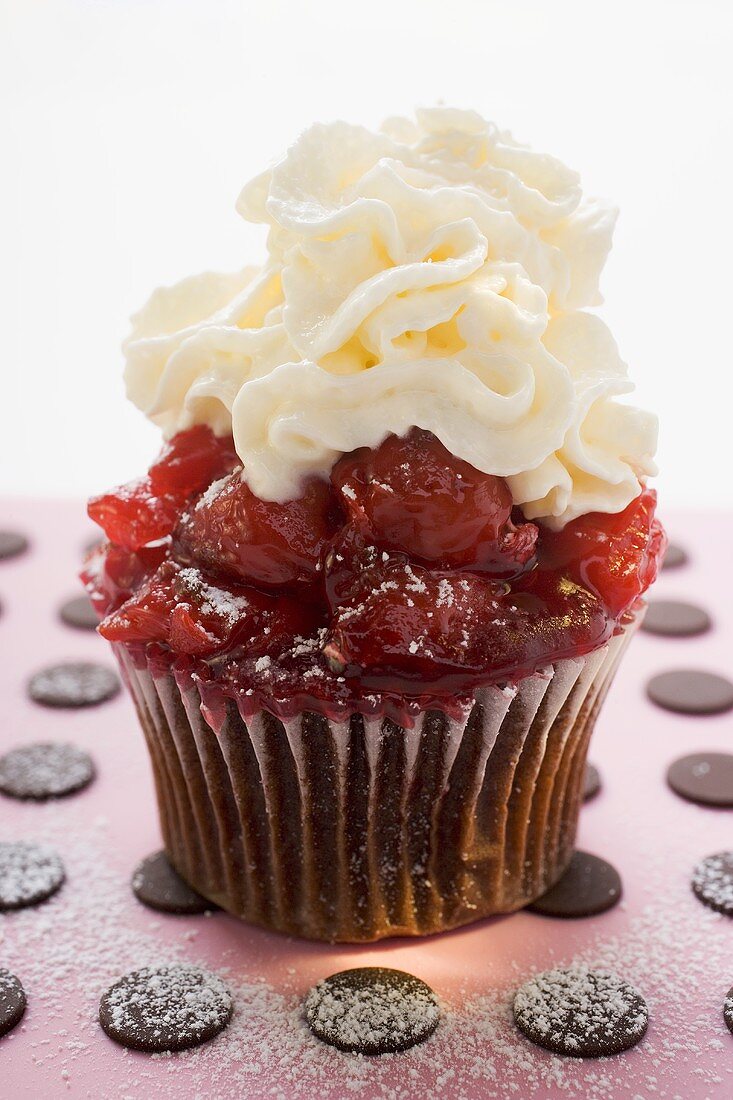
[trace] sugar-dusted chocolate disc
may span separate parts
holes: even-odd
[[[579,966],[565,969],[553,969],[535,976],[523,985],[516,994],[513,1007],[515,1023],[524,1036],[537,1045],[557,1054],[579,1057],[598,1057],[621,1053],[638,1043],[644,1036],[648,1023],[648,1010],[644,998],[629,984],[611,973]]]
[[[684,714],[701,715],[722,713],[733,709],[733,682],[720,675],[697,670],[679,669],[655,675],[647,682],[647,694],[652,701],[662,708]]]
[[[683,601],[660,599],[653,599],[648,601],[647,609],[641,625],[641,629],[652,634],[675,637],[682,637],[698,635],[710,630],[712,624],[709,614],[699,606]]]
[[[733,1034],[733,987],[728,992],[724,1001],[723,1010],[724,1020],[729,1030]]]
[[[723,807],[733,807],[733,755],[728,753],[710,752],[699,752],[680,757],[669,766],[666,777],[669,785],[674,792],[686,799],[703,805]]]
[[[30,697],[35,701],[46,706],[62,708],[78,708],[97,705],[114,697],[120,691],[120,682],[115,673],[107,667],[93,662],[64,662],[42,669],[33,676],[29,682],[28,689]]]
[[[339,972],[318,983],[309,993],[305,1002],[305,1015],[310,1028],[319,1039],[343,1051],[368,1055],[377,1055],[403,1051],[426,1040],[434,1031],[440,1019],[440,1009],[436,996],[430,987],[420,979],[403,971],[381,967],[360,967]]]
[[[64,623],[77,629],[88,630],[95,630],[100,620],[88,596],[83,594],[66,600],[59,610],[59,616]]]
[[[622,884],[619,874],[611,864],[599,857],[585,851],[575,851],[566,872],[546,893],[527,907],[531,911],[544,915],[562,918],[579,918],[600,914],[617,904],[622,894]]]
[[[29,541],[25,536],[18,532],[7,530],[0,530],[0,560],[9,559],[18,556],[26,551],[29,546]]]
[[[39,800],[63,797],[86,787],[94,776],[94,766],[90,755],[71,744],[59,742],[40,742],[12,749],[0,758],[0,791],[9,796],[20,799]]]
[[[204,913],[217,907],[189,886],[173,867],[164,851],[158,851],[140,862],[133,873],[131,883],[133,891],[137,898],[147,906],[156,910],[181,915],[191,915]]]
[[[694,869],[691,882],[693,892],[700,901],[711,909],[728,916],[733,916],[733,851],[723,851],[709,856],[698,863]]]
[[[680,567],[688,563],[689,557],[685,549],[678,544],[673,543],[669,543],[663,559],[661,568],[666,570]]]
[[[601,788],[601,778],[597,767],[591,763],[587,763],[584,777],[583,794],[583,800],[586,801],[590,800],[598,794]]]
[[[0,912],[34,905],[46,900],[58,890],[64,881],[65,875],[63,864],[57,854],[47,847],[25,842],[0,842]]]
[[[153,1053],[184,1050],[211,1040],[225,1028],[231,1019],[233,1004],[231,995],[225,984],[217,975],[189,965],[172,965],[144,968],[127,974],[108,989],[100,1001],[99,1018],[101,1026],[110,1038],[131,1049]]]
[[[26,1010],[26,996],[23,988],[19,980],[5,968],[0,968],[0,1037],[5,1035],[13,1029],[21,1020]]]

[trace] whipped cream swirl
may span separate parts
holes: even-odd
[[[417,111],[416,121],[390,120],[379,134],[341,122],[311,127],[279,162],[244,188],[237,205],[244,218],[268,226],[268,258],[263,267],[231,275],[205,274],[156,291],[136,317],[125,345],[127,395],[168,435],[202,421],[219,433],[232,432],[250,489],[262,498],[283,501],[298,495],[305,476],[326,476],[340,454],[418,426],[432,431],[452,453],[485,472],[505,477],[525,515],[559,527],[585,511],[620,511],[640,490],[640,480],[655,472],[656,418],[616,400],[633,388],[609,330],[588,308],[601,303],[597,282],[611,244],[615,210],[582,197],[578,176],[555,159],[524,147],[473,112],[441,108]]]

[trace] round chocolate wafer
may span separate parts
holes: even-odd
[[[12,749],[0,758],[0,791],[11,797],[27,800],[40,800],[63,797],[81,790],[90,783],[94,775],[94,766],[90,756],[82,750],[71,744],[58,742],[40,742]]]
[[[62,663],[42,669],[31,678],[28,685],[29,696],[36,702],[46,706],[57,708],[79,708],[101,704],[115,696],[120,691],[120,682],[115,673],[107,667],[96,663],[79,661]]]
[[[36,905],[50,897],[59,889],[65,878],[64,867],[59,857],[53,850],[43,846],[25,842],[0,842],[0,912]]]
[[[722,713],[733,709],[733,682],[720,675],[698,670],[678,669],[655,675],[647,682],[647,695],[653,702],[664,709],[679,713],[695,715],[705,715]]]
[[[699,862],[694,869],[691,882],[693,893],[704,905],[726,916],[733,916],[733,851],[722,851],[707,857]]]
[[[733,1033],[733,987],[728,992],[724,1001],[723,1010],[723,1014],[726,1025],[731,1033]]]
[[[733,755],[728,753],[710,752],[701,752],[686,755],[677,759],[669,766],[666,777],[669,785],[675,793],[688,800],[702,805],[733,808]]]
[[[152,1053],[178,1051],[199,1045],[212,1039],[226,1027],[231,1018],[233,1007],[232,997],[224,982],[216,975],[193,966],[171,965],[145,968],[127,974],[112,986],[101,999],[99,1013],[100,1024],[108,1036],[122,1045],[132,1049]]]
[[[80,630],[95,630],[100,620],[88,596],[83,594],[66,600],[59,610],[59,616],[65,624]]]
[[[513,1008],[515,1022],[520,1031],[533,1043],[557,1054],[588,1058],[618,1054],[637,1044],[644,1036],[648,1023],[648,1010],[644,998],[629,984],[611,973],[579,966],[565,969],[554,969],[537,975],[524,984],[515,995]]]
[[[10,559],[20,555],[29,549],[29,541],[25,536],[18,532],[7,530],[0,530],[0,560]]]
[[[677,543],[669,543],[663,558],[661,568],[665,570],[678,568],[688,563],[689,557],[685,549]]]
[[[684,601],[660,599],[648,600],[648,606],[641,625],[643,631],[657,635],[676,637],[685,637],[698,635],[708,631],[712,624],[709,614],[701,607]]]
[[[23,987],[18,978],[4,968],[0,968],[0,1037],[5,1035],[13,1029],[20,1021],[25,1013],[27,1001]]]
[[[440,1010],[436,996],[427,984],[416,977],[403,971],[381,967],[360,967],[339,972],[323,980],[309,992],[305,1004],[305,1015],[310,1028],[320,1040],[343,1051],[368,1055],[377,1055],[403,1051],[426,1040],[434,1031],[439,1022]]]
[[[591,763],[587,763],[584,776],[583,795],[583,800],[588,801],[594,798],[599,792],[601,788],[601,779],[599,771],[597,767]]]
[[[192,915],[199,914],[218,908],[215,904],[209,901],[188,885],[171,864],[165,852],[159,851],[147,857],[140,862],[133,873],[131,883],[134,894],[143,903],[154,910],[180,915]]]
[[[599,857],[585,851],[575,851],[566,872],[546,893],[529,905],[527,909],[542,915],[563,918],[581,918],[603,913],[617,904],[622,895],[622,884],[619,874],[611,864]]]

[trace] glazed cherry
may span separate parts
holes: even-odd
[[[541,564],[543,568],[556,571],[566,571],[599,595],[613,617],[618,617],[633,604],[654,581],[666,543],[666,536],[660,523],[655,517],[656,491],[646,489],[622,511],[614,514],[588,513],[570,522],[560,532],[548,532],[542,543]]]
[[[521,581],[519,590],[475,574],[452,571],[440,574],[411,563],[405,554],[381,551],[366,545],[351,531],[340,541],[327,561],[327,589],[334,611],[324,653],[333,670],[376,690],[399,690],[400,682],[418,681],[422,689],[443,686],[464,689],[478,682],[489,668],[493,679],[521,675],[560,658],[585,652],[605,642],[614,630],[599,597],[560,575],[536,570]]]
[[[187,499],[207,487],[213,479],[221,477],[231,471],[237,460],[230,438],[218,439],[206,426],[197,426],[174,437],[165,447],[145,478],[131,482],[92,499],[88,506],[88,515],[102,527],[110,542],[134,551],[147,544],[161,539],[171,534]]]
[[[378,546],[407,553],[415,561],[440,569],[463,569],[507,577],[521,573],[533,559],[539,529],[532,523],[512,521],[512,498],[504,479],[482,473],[449,453],[433,433],[415,428],[402,438],[391,435],[374,451],[364,447],[343,457],[332,471],[332,480],[352,521]]]
[[[180,509],[179,503],[171,497],[159,497],[153,491],[150,479],[146,477],[119,487],[110,492],[91,499],[88,505],[88,516],[102,527],[110,542],[133,551],[145,545],[170,535],[176,524]]]
[[[231,436],[216,437],[207,425],[198,425],[177,434],[166,444],[155,462],[148,471],[152,490],[159,495],[170,495],[182,501],[205,490],[209,485],[232,471],[240,463]]]
[[[243,644],[249,656],[281,652],[291,641],[293,637],[313,630],[316,614],[312,600],[270,596],[249,587],[214,583],[195,568],[183,568],[168,560],[140,588],[129,600],[105,619],[100,626],[100,633],[111,642],[162,642],[177,652],[207,657]]]
[[[181,521],[174,536],[174,555],[179,562],[200,565],[204,570],[239,580],[269,587],[311,583],[318,577],[322,557],[333,529],[333,506],[328,483],[314,478],[307,482],[300,498],[280,504],[258,499],[236,471],[213,492],[207,492]]]

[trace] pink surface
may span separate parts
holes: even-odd
[[[92,752],[100,773],[90,789],[65,801],[40,805],[0,800],[0,839],[43,840],[56,848],[66,863],[68,880],[58,895],[42,907],[0,916],[0,961],[22,979],[29,999],[24,1023],[0,1043],[0,1094],[13,1097],[176,1098],[425,1097],[683,1097],[688,1100],[733,1096],[733,1039],[722,1021],[722,1000],[733,983],[733,924],[700,906],[689,890],[690,869],[699,858],[732,844],[730,811],[703,809],[677,799],[664,784],[665,766],[679,754],[704,749],[728,749],[733,743],[733,715],[697,719],[664,713],[646,701],[642,685],[653,672],[685,666],[732,674],[733,591],[727,583],[733,552],[733,518],[720,516],[672,516],[669,533],[691,551],[691,565],[662,574],[655,594],[699,601],[713,614],[714,631],[698,639],[676,640],[640,635],[634,642],[599,722],[590,755],[603,774],[603,793],[583,809],[579,845],[611,859],[624,877],[624,903],[597,918],[565,923],[524,912],[423,941],[393,941],[358,949],[308,944],[250,929],[223,914],[182,919],[155,914],[136,902],[127,884],[135,863],[160,845],[149,767],[131,704],[126,696],[87,711],[54,712],[26,700],[25,681],[42,665],[64,659],[112,660],[101,638],[60,624],[56,608],[75,591],[80,548],[94,533],[79,504],[6,501],[0,511],[0,526],[22,530],[34,540],[30,554],[0,564],[3,718],[0,741],[3,748],[40,739],[68,739]],[[609,966],[636,984],[648,1001],[652,1020],[643,1044],[618,1058],[586,1062],[553,1058],[517,1035],[507,1015],[512,991],[527,975],[573,959]],[[366,963],[399,966],[429,981],[445,1004],[444,1018],[432,1041],[404,1055],[373,1060],[344,1056],[312,1039],[300,1020],[300,999],[314,981],[342,967]],[[95,1021],[99,994],[127,969],[181,958],[222,972],[235,994],[235,1017],[229,1030],[210,1045],[184,1055],[154,1058],[125,1051],[106,1038]]]

